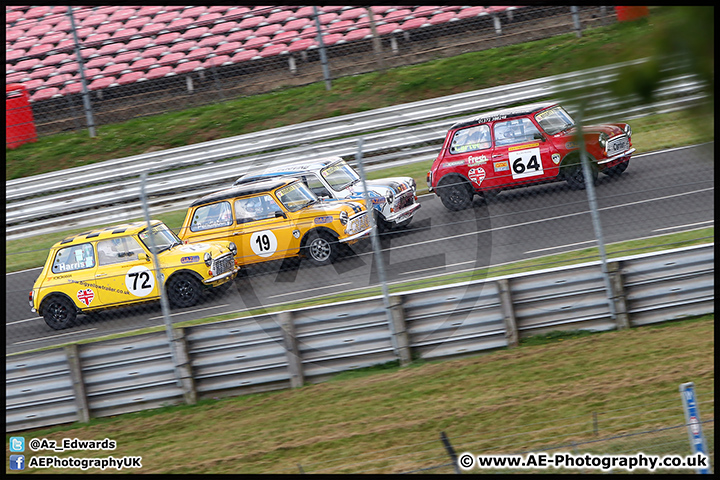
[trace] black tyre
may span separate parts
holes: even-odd
[[[411,222],[413,218],[414,217],[411,217],[407,219],[400,222],[396,224],[396,228],[404,228],[408,226]]]
[[[172,305],[179,308],[189,307],[197,304],[200,298],[202,290],[202,286],[199,280],[190,274],[183,273],[173,276],[169,281],[166,288],[169,300]]]
[[[571,188],[575,190],[581,190],[586,188],[582,165],[578,162],[567,165],[564,169],[564,179]],[[598,170],[591,165],[592,179],[593,183],[597,182]]]
[[[621,163],[610,168],[604,170],[604,173],[608,176],[614,178],[619,177],[627,168],[629,164],[629,159],[628,161]]]
[[[374,218],[377,228],[378,233],[382,234],[392,229],[393,226],[394,225],[384,220],[383,216],[376,210],[373,210],[374,214]]]
[[[466,209],[471,205],[474,193],[469,185],[458,177],[446,177],[439,182],[437,191],[444,206],[451,211],[457,211]]]
[[[318,266],[330,265],[338,255],[339,248],[339,244],[336,239],[332,237],[329,233],[312,231],[309,232],[305,246],[305,255],[311,263]]]
[[[70,300],[64,297],[53,297],[48,299],[43,307],[43,317],[48,326],[55,330],[59,330],[67,328],[74,322],[77,316],[77,310]]]

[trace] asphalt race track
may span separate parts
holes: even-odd
[[[434,194],[420,197],[421,206],[409,228],[381,236],[386,275],[389,282],[401,282],[596,246],[586,192],[569,190],[562,182],[507,191],[488,203],[476,196],[472,207],[462,212],[448,212]],[[596,188],[604,239],[608,243],[679,232],[714,225],[714,147],[714,143],[634,156],[626,172],[618,180],[600,175]],[[248,269],[246,277],[236,279],[234,287],[219,295],[210,296],[194,307],[170,311],[172,322],[178,322],[359,289],[378,284],[371,246],[369,240],[352,247],[350,255],[327,267],[313,267],[307,262],[277,262]],[[160,302],[99,313],[91,317],[80,315],[75,326],[61,331],[51,330],[42,318],[30,312],[28,294],[39,272],[40,268],[6,274],[6,354],[163,324]]]

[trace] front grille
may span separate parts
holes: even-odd
[[[348,227],[346,231],[349,235],[350,234],[358,233],[369,228],[369,220],[366,211],[356,215],[350,219]]]
[[[629,139],[626,135],[621,135],[611,139],[607,141],[606,151],[608,156],[612,156],[621,153],[630,148],[630,144]]]
[[[232,254],[228,254],[215,259],[213,271],[215,275],[219,275],[228,272],[232,270],[234,266],[234,260]]]
[[[414,196],[411,191],[409,193],[398,198],[396,202],[396,211],[402,210],[403,209],[413,204],[414,202]]]

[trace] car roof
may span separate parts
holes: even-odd
[[[306,172],[319,170],[339,161],[344,160],[339,156],[328,157],[306,161],[301,161],[275,166],[267,167],[259,173],[248,173],[236,180],[233,185],[239,185],[259,180],[273,177],[302,175]]]
[[[529,115],[544,109],[557,105],[557,102],[540,102],[532,104],[511,107],[480,113],[468,119],[457,122],[450,127],[450,130],[463,127],[492,121],[501,120]]]
[[[56,243],[53,247],[77,244],[83,243],[89,240],[102,240],[121,235],[130,235],[135,234],[147,227],[147,223],[143,221],[121,224],[92,230],[74,235],[66,238]],[[163,223],[159,220],[151,220],[151,227]]]
[[[190,206],[190,208],[209,203],[249,195],[253,195],[261,193],[269,192],[298,180],[296,177],[274,177],[272,178],[264,178],[248,183],[233,186],[204,196],[193,202]]]

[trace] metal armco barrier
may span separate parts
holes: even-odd
[[[634,98],[616,99],[601,88],[616,78],[619,67],[644,61],[630,62],[442,97],[338,117],[309,122],[177,148],[103,162],[6,182],[6,238],[13,239],[71,228],[79,228],[128,220],[142,216],[137,200],[139,196],[139,172],[149,171],[148,191],[150,207],[157,212],[184,208],[194,199],[230,184],[238,177],[253,168],[328,155],[346,156],[351,162],[356,150],[357,138],[372,134],[364,143],[364,154],[370,168],[390,167],[413,162],[432,162],[449,125],[470,114],[510,105],[551,99],[563,92],[580,92],[590,86],[601,89],[590,102],[591,109],[599,114],[586,120],[593,121],[603,118],[626,119],[686,108],[703,100],[702,85],[689,75],[679,75],[664,83],[654,104],[637,106]],[[563,103],[572,111],[573,101]]]
[[[181,364],[174,367],[165,331],[6,357],[6,431],[10,432],[65,423],[205,399],[303,386],[305,382],[320,382],[339,372],[396,360],[381,296],[364,299],[175,329],[181,338]],[[444,358],[502,347],[516,347],[519,339],[553,330],[583,330],[598,331],[646,325],[714,312],[714,243],[614,259],[615,301],[628,309],[618,309],[618,325],[613,323],[604,297],[599,262],[595,262],[400,293],[393,297],[399,313],[395,331],[408,342],[398,342],[419,358]],[[172,368],[179,368],[183,382],[178,382]]]

